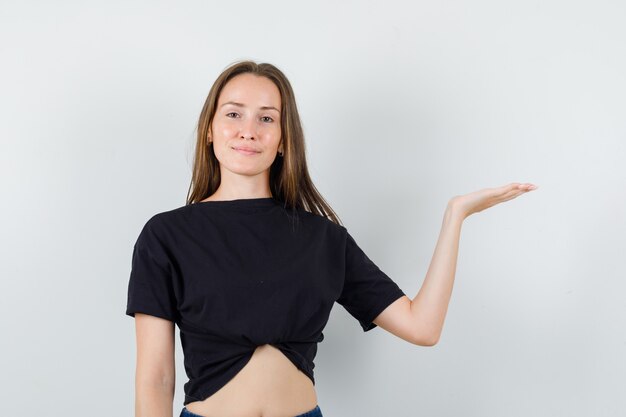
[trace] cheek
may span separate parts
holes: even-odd
[[[280,142],[281,134],[281,130],[280,125],[276,125],[274,126],[268,127],[262,131],[262,135],[264,139],[270,142],[275,142],[275,143],[277,147],[279,140]]]
[[[224,137],[230,137],[236,134],[237,130],[236,126],[234,124],[230,123],[226,123],[222,122],[223,123],[217,123],[213,128],[214,132],[218,135]]]

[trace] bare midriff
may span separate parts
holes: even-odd
[[[205,417],[290,417],[299,415],[315,408],[317,404],[317,396],[312,382],[308,376],[300,370],[278,349],[271,345],[267,344],[257,347],[248,363],[229,382],[203,401],[197,401],[186,404],[186,408],[193,413]]]

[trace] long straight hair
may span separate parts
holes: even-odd
[[[213,194],[219,186],[221,181],[220,166],[212,147],[208,142],[208,134],[215,114],[220,93],[229,80],[235,76],[244,73],[250,73],[268,78],[277,86],[281,96],[281,135],[283,143],[283,158],[276,157],[270,168],[269,180],[272,197],[282,203],[284,207],[292,210],[301,209],[327,218],[342,226],[342,222],[313,184],[308,171],[305,153],[305,141],[294,93],[290,83],[281,70],[269,63],[258,63],[248,60],[237,62],[226,68],[217,78],[210,90],[201,112],[197,127],[197,137],[191,182],[189,187],[186,205],[196,203]]]

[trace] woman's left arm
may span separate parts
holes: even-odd
[[[421,288],[411,303],[410,312],[414,326],[416,344],[431,346],[439,341],[452,292],[456,268],[461,228],[463,222],[468,216],[537,188],[533,184],[512,183],[501,187],[484,189],[469,194],[453,197],[449,202],[445,211],[442,227],[434,252],[433,256]]]
[[[400,298],[390,305],[375,319],[374,323],[391,333],[414,344],[422,346],[434,346],[439,340],[452,293],[461,233],[461,225],[468,216],[537,188],[533,184],[512,183],[501,187],[488,188],[468,194],[453,197],[447,205],[435,251],[421,288],[413,300],[406,296]]]

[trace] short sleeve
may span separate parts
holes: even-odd
[[[405,294],[393,280],[382,271],[378,267],[362,250],[357,244],[352,236],[346,230],[345,261],[345,271],[343,288],[337,302],[345,308],[353,317],[357,319],[365,332],[377,327],[372,321],[388,306]]]
[[[143,313],[166,319],[175,322],[177,321],[177,305],[173,285],[171,269],[170,265],[162,259],[160,252],[157,248],[158,243],[154,237],[147,224],[142,231],[133,248],[130,277],[128,287],[126,314],[135,318],[135,313]]]

